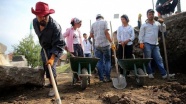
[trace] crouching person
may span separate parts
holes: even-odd
[[[38,36],[39,42],[42,48],[41,53],[43,64],[44,69],[46,73],[46,77],[48,78],[50,83],[48,86],[50,87],[49,96],[54,96],[55,94],[53,89],[48,67],[47,68],[47,64],[50,64],[52,68],[53,75],[56,82],[56,76],[57,78],[56,71],[56,66],[57,62],[59,59],[63,51],[63,47],[65,46],[65,42],[62,38],[61,29],[60,25],[49,15],[55,12],[53,9],[49,9],[48,4],[47,4],[43,2],[38,2],[37,1],[35,11],[32,7],[32,13],[36,15],[36,17],[37,18],[33,19],[33,25],[36,35]],[[45,57],[45,56],[45,52],[48,59],[48,62]],[[57,82],[56,83],[57,85]]]

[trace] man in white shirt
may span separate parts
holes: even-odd
[[[85,32],[83,35],[84,39],[83,42],[84,52],[84,56],[87,57],[91,57],[91,54],[92,46],[90,42],[87,38],[87,34]]]
[[[166,25],[164,24],[162,19],[160,20],[159,20],[162,24],[158,23],[160,22],[154,21],[154,10],[150,9],[147,12],[147,16],[148,20],[141,26],[139,36],[140,48],[144,50],[145,59],[146,58],[153,58],[155,61],[162,76],[162,78],[166,78],[167,77],[167,73],[164,67],[163,61],[160,53],[160,49],[158,45],[159,45],[158,40],[158,35],[159,29],[161,32],[165,32],[166,30]],[[147,67],[147,71],[149,75],[149,78],[154,78],[153,73],[152,75],[152,70],[150,62],[149,63]],[[169,75],[170,77],[173,75]]]

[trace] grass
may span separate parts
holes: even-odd
[[[66,64],[62,66],[58,66],[57,69],[57,73],[62,73],[66,71],[66,70],[70,70],[70,64]]]

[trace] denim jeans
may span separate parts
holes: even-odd
[[[144,50],[145,59],[146,58],[153,58],[158,67],[158,69],[159,69],[162,76],[166,75],[166,70],[165,70],[162,58],[160,54],[160,49],[158,45],[152,45],[147,43],[143,44],[145,45]],[[147,68],[147,70],[148,74],[152,74],[152,71],[151,62],[149,62]]]
[[[84,56],[87,57],[91,57],[91,53],[84,53]]]
[[[105,73],[107,80],[110,80],[110,76],[111,64],[111,53],[110,46],[105,46],[107,47],[96,47],[95,50],[95,55],[97,58],[101,58],[100,59],[97,64],[98,72],[100,80],[101,81],[105,80],[104,79],[104,70],[105,72]]]

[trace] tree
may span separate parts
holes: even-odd
[[[18,45],[15,45],[13,46],[14,50],[14,55],[25,55],[26,60],[27,58],[28,64],[28,65],[32,67],[41,66],[42,64],[40,53],[41,48],[39,44],[37,42],[37,44],[34,42],[33,35],[29,35],[29,36],[21,40]]]

